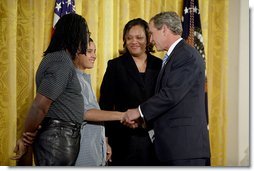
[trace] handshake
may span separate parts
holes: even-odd
[[[140,124],[143,128],[145,127],[145,123],[143,119],[144,118],[139,117],[141,116],[139,111],[138,108],[134,108],[136,109],[129,109],[125,112],[124,113],[122,119],[120,121],[122,124],[131,128],[137,128]]]

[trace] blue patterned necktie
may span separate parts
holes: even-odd
[[[169,56],[166,54],[165,55],[162,62],[162,67],[165,65]]]

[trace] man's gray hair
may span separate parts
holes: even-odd
[[[182,36],[182,25],[181,20],[179,16],[176,12],[162,12],[158,14],[157,14],[149,20],[151,21],[149,22],[153,21],[155,27],[159,30],[161,29],[164,24],[171,30],[174,34]]]

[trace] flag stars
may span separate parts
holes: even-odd
[[[201,29],[200,16],[200,12],[197,1],[195,0],[194,1],[194,5],[193,3],[191,4],[189,3],[184,5],[183,10],[182,20],[183,28],[183,38],[187,41],[185,42],[190,43],[187,39],[194,38],[194,42],[190,42],[194,44],[192,44],[195,48],[198,51],[205,61],[205,54],[203,42],[204,41],[203,38]],[[194,32],[190,32],[189,33],[190,29],[194,29]],[[191,0],[185,0],[184,1],[188,2]],[[189,24],[192,23],[193,23],[193,25]],[[194,17],[191,17],[192,16]]]
[[[184,9],[184,13],[187,14],[188,12],[188,8],[186,6]]]
[[[56,7],[55,7],[57,10],[58,12],[61,8],[61,1],[60,3],[56,3]]]
[[[194,13],[197,13],[198,11],[198,9],[195,5],[194,9]]]
[[[67,6],[71,5],[71,3],[72,5],[71,0],[68,0],[67,2]]]
[[[55,25],[59,19],[61,17],[66,14],[73,13],[75,13],[75,1],[73,0],[55,0],[56,2],[55,1],[54,16],[53,27],[55,27]]]
[[[189,8],[185,7],[184,10],[184,14],[188,14],[189,12],[193,12],[199,14],[201,14],[199,12],[199,8],[198,10],[197,6],[193,7],[195,8]]]
[[[194,35],[202,44],[203,42],[203,37],[201,33],[197,31],[194,31]]]
[[[196,5],[194,8],[194,12],[200,15],[200,12],[199,7],[198,9]]]

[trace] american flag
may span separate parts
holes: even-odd
[[[54,16],[53,27],[54,29],[55,25],[60,18],[64,15],[70,13],[75,13],[75,0],[56,0],[54,12]]]
[[[183,31],[182,35],[183,39],[185,39],[186,42],[197,49],[203,58],[206,63],[205,56],[205,55],[202,32],[199,7],[198,0],[184,0],[183,12],[182,21]],[[205,106],[207,121],[207,123],[209,123],[208,110],[208,102],[207,83],[207,79],[206,77],[205,86]]]
[[[200,18],[200,12],[198,2],[198,0],[184,0],[184,4],[182,20],[183,32],[182,36],[187,42],[189,44],[197,49],[205,61],[205,54],[203,40],[201,25]]]

